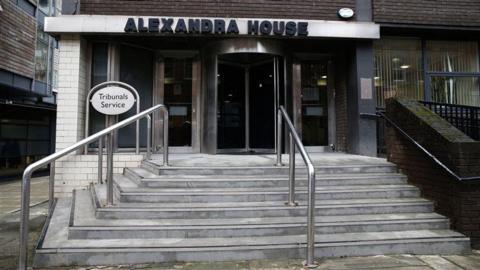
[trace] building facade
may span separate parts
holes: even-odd
[[[330,150],[373,156],[380,152],[382,131],[374,119],[365,116],[383,107],[388,97],[400,97],[446,103],[480,106],[478,33],[480,29],[480,0],[439,2],[423,1],[360,0],[298,1],[188,1],[64,1],[64,16],[46,19],[46,31],[58,38],[60,53],[56,149],[62,149],[106,126],[105,116],[90,108],[88,118],[86,112],[88,90],[99,83],[112,80],[130,84],[139,92],[141,110],[164,103],[170,111],[169,142],[171,152],[194,153],[273,153],[277,144],[286,145],[275,140],[276,110],[283,105],[292,118],[296,128],[308,150],[313,152]],[[135,147],[135,126],[120,131],[115,139],[119,152],[128,151]],[[157,115],[154,120],[153,134],[155,150],[162,152],[162,118]],[[140,123],[140,146],[146,147],[146,123]],[[77,180],[70,179],[60,193],[82,183]],[[116,118],[120,120],[136,113],[132,110]],[[58,181],[64,183],[67,176],[60,171]],[[93,160],[94,156],[71,158]],[[95,152],[96,146],[92,144],[89,152]]]
[[[16,0],[14,1],[0,1],[0,8],[0,109],[0,179],[19,177],[27,165],[49,154],[54,150],[56,107],[56,99],[55,94],[57,86],[56,81],[58,60],[55,56],[58,52],[58,45],[55,39],[43,31],[45,17],[59,15],[61,1],[45,0],[40,1]]]

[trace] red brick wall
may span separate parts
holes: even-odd
[[[3,12],[0,12],[0,68],[15,73],[31,78],[34,76],[34,60],[36,36],[36,22],[35,18],[29,15],[9,0],[10,1],[2,1]]]
[[[480,183],[472,184],[461,183],[448,174],[439,166],[395,129],[387,124],[386,135],[387,159],[396,164],[400,170],[408,176],[409,182],[420,188],[423,196],[435,202],[435,211],[450,218],[452,228],[471,237],[473,248],[480,248]],[[423,114],[421,118],[425,117],[426,112],[416,106],[407,109],[404,105],[409,106],[409,104],[401,104],[390,100],[387,104],[387,116],[418,141],[435,141],[438,134],[432,130],[437,130],[438,126],[445,126],[440,121],[432,120],[428,123],[420,120],[414,115]],[[480,175],[480,158],[478,154],[480,149],[480,142],[465,142],[466,147],[458,145],[463,143],[454,143],[450,146],[444,141],[444,147],[454,147],[462,151],[450,151],[449,155],[454,162],[451,168],[463,174]],[[431,144],[428,148],[425,142],[421,144],[430,151],[439,153],[446,149],[437,144]],[[439,133],[448,133],[452,130],[444,130]],[[437,128],[430,129],[431,125]]]
[[[412,24],[425,25],[465,26],[480,26],[480,0],[450,0],[446,1],[426,0],[373,0],[373,14],[375,22],[384,23]]]
[[[227,17],[266,18],[288,18],[311,19],[338,20],[337,12],[339,8],[346,7],[355,8],[355,0],[309,0],[305,1],[291,0],[247,0],[243,1],[235,0],[224,1],[214,0],[184,0],[176,1],[168,0],[164,1],[156,0],[139,0],[135,1],[123,0],[82,0],[80,7],[80,14],[136,15],[167,16]]]

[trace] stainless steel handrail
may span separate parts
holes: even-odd
[[[282,140],[282,123],[285,121],[289,135],[289,189],[288,202],[285,204],[293,207],[298,205],[295,201],[295,150],[298,149],[306,165],[308,173],[308,195],[307,218],[307,256],[305,266],[309,268],[314,268],[317,266],[314,260],[315,228],[315,170],[312,162],[301,140],[284,107],[280,105],[277,112],[277,150],[276,148],[277,156],[277,165],[282,166],[281,144]]]
[[[462,177],[457,174],[435,156],[407,133],[399,126],[382,112],[378,111],[376,114],[362,113],[362,116],[373,117],[380,117],[384,118],[387,122],[399,132],[408,140],[412,143],[438,165],[441,167],[449,174],[457,180],[461,182],[475,182],[480,181],[480,176],[468,177]]]
[[[71,146],[50,155],[28,166],[23,173],[22,183],[21,204],[20,237],[20,244],[18,269],[22,270],[27,269],[28,249],[29,206],[30,202],[30,182],[32,174],[38,169],[51,163],[51,174],[54,172],[54,161],[78,149],[96,141],[101,141],[106,135],[107,139],[106,148],[107,146],[107,204],[113,205],[113,133],[117,130],[141,119],[146,117],[149,122],[147,136],[147,140],[150,140],[151,124],[151,114],[159,110],[163,111],[164,123],[164,138],[163,165],[168,167],[168,110],[163,104],[159,104],[115,124],[76,143]],[[51,175],[49,186],[49,214],[51,214],[54,197],[54,177]],[[151,157],[151,150],[150,143],[147,141],[147,158]],[[99,148],[99,154],[102,152]]]

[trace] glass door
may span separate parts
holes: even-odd
[[[271,150],[275,148],[275,117],[276,113],[275,92],[274,63],[273,59],[266,62],[253,64],[248,69],[249,78],[248,89],[248,113],[249,141],[247,150],[257,152],[271,152]]]
[[[218,149],[227,152],[234,152],[245,151],[246,147],[246,101],[245,103],[246,95],[245,87],[246,78],[245,67],[229,63],[218,63],[218,69],[217,80],[218,86],[217,99],[217,109],[218,113],[217,120],[217,141]]]
[[[299,56],[293,67],[293,75],[295,124],[304,144],[310,152],[320,152],[331,151],[330,146],[335,144],[335,111],[334,102],[335,98],[334,91],[331,86],[334,81],[333,64],[328,56],[315,55]]]
[[[200,149],[198,128],[199,116],[200,69],[200,63],[197,52],[193,51],[159,51],[156,58],[155,69],[154,104],[163,104],[167,107],[169,114],[169,151],[177,153],[187,153],[198,152]],[[162,151],[163,145],[163,119],[160,112],[154,114],[153,121],[153,135],[155,150]]]
[[[235,54],[222,56],[218,64],[217,77],[217,146],[218,152],[249,152],[253,153],[262,152],[274,152],[275,146],[276,109],[278,105],[278,80],[277,71],[278,59],[271,55],[246,53],[248,54]]]

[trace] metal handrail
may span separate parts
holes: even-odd
[[[438,165],[441,167],[449,174],[457,180],[461,182],[471,182],[480,181],[480,176],[468,177],[462,177],[455,173],[455,172],[442,162],[434,155],[413,138],[400,127],[392,120],[388,117],[382,111],[378,111],[374,114],[363,113],[362,115],[372,117],[382,117],[392,126],[398,131],[408,140],[412,143],[419,149],[423,152]]]
[[[308,173],[308,195],[307,218],[307,256],[305,266],[309,268],[314,268],[317,266],[314,260],[315,228],[315,170],[312,162],[301,140],[284,107],[280,105],[277,112],[277,166],[282,166],[281,144],[282,140],[282,123],[285,121],[289,135],[289,193],[286,205],[294,207],[298,205],[295,201],[295,150],[298,149],[306,165]]]
[[[113,133],[117,130],[126,126],[143,118],[147,118],[149,122],[148,127],[151,127],[151,114],[159,110],[163,111],[164,121],[164,138],[163,165],[168,167],[168,111],[165,105],[159,104],[126,119],[102,130],[76,143],[71,146],[50,155],[28,166],[23,173],[22,183],[21,204],[20,237],[20,245],[18,269],[22,270],[27,269],[28,245],[29,212],[30,196],[30,180],[33,172],[42,167],[51,164],[51,172],[54,172],[54,161],[75,151],[78,149],[96,141],[101,141],[106,135],[107,159],[107,204],[113,205]],[[51,214],[53,198],[54,180],[53,176],[50,176],[49,191],[49,214]],[[150,138],[151,129],[147,133],[147,158],[151,157]],[[99,148],[99,154],[101,153]],[[99,166],[103,166],[101,163]]]

